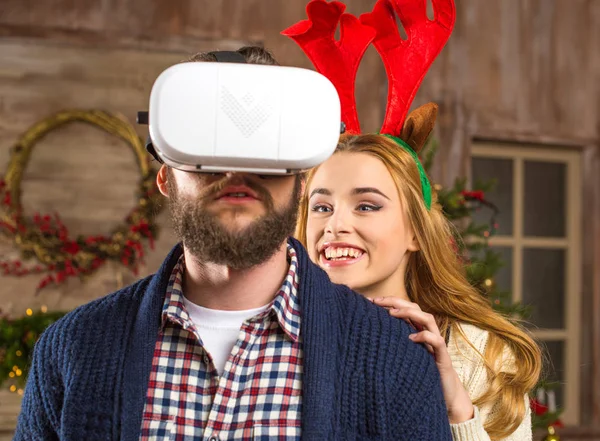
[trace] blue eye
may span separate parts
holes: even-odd
[[[332,211],[331,208],[323,205],[317,205],[319,204],[315,205],[310,209],[312,210],[310,211],[323,213],[324,212],[328,212]]]
[[[383,207],[381,206],[369,204],[361,204],[357,207],[358,211],[365,212],[371,212],[378,211]]]

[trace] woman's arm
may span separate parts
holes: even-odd
[[[453,441],[490,441],[490,437],[484,429],[479,410],[475,405],[474,407],[474,417],[467,421],[456,424],[451,424],[451,428]]]
[[[490,438],[484,428],[485,421],[481,416],[479,409],[475,405],[475,417],[468,421],[458,424],[451,424],[453,441],[490,441]],[[529,398],[526,394],[524,398],[526,405],[526,413],[525,417],[518,428],[509,436],[501,439],[500,441],[532,441],[531,411],[529,403]]]

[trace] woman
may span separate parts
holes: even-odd
[[[410,337],[415,342],[425,344],[434,355],[440,373],[454,440],[530,440],[532,436],[528,393],[538,381],[541,363],[540,351],[534,341],[521,329],[491,308],[487,301],[466,280],[463,268],[451,244],[453,229],[444,216],[416,154],[422,147],[433,125],[437,108],[425,106],[409,115],[400,139],[382,135],[343,136],[334,155],[307,175],[305,193],[301,205],[297,236],[306,246],[312,259],[323,268],[334,282],[345,284],[389,310],[393,316],[409,321],[419,331]]]

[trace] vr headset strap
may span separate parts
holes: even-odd
[[[215,56],[217,62],[234,63],[240,63],[245,64],[246,60],[244,56],[240,53],[236,51],[216,51],[212,52],[209,52],[209,54]]]

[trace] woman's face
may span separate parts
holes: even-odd
[[[403,285],[408,253],[418,249],[414,235],[401,202],[397,188],[389,172],[381,160],[366,153],[337,153],[320,166],[308,188],[309,204],[307,226],[307,246],[311,259],[325,270],[333,282],[344,284],[367,296],[396,295]]]

